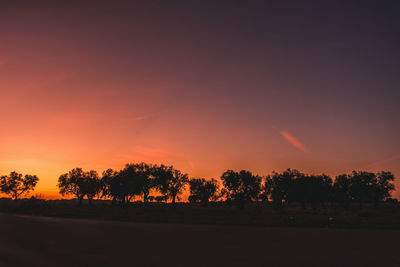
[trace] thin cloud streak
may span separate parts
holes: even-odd
[[[397,155],[378,161],[365,166],[366,169],[369,169],[375,167],[379,167],[384,164],[392,162],[396,160],[400,159],[400,155]]]
[[[142,121],[150,118],[150,116],[140,116],[133,118],[133,121]]]
[[[305,145],[293,136],[293,135],[286,131],[281,130],[279,131],[282,137],[291,144],[298,149],[305,153],[309,153],[310,152]]]

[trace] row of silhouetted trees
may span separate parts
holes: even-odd
[[[314,209],[322,205],[326,205],[336,203],[344,207],[348,207],[352,203],[357,203],[362,206],[365,203],[372,203],[376,205],[390,197],[392,192],[395,188],[393,182],[395,178],[391,172],[386,172],[382,171],[377,173],[361,171],[354,171],[349,174],[338,175],[334,181],[328,175],[308,175],[295,170],[289,169],[281,173],[274,173],[266,178],[263,190],[264,196],[272,200],[274,207],[279,208],[286,202],[296,202],[300,204],[304,207],[309,204]]]
[[[95,171],[84,172],[80,167],[60,176],[58,185],[61,194],[74,194],[80,203],[85,196],[91,202],[94,197],[112,199],[113,203],[123,206],[127,204],[136,197],[141,197],[145,205],[150,201],[170,201],[173,206],[188,185],[190,190],[189,201],[193,203],[197,202],[207,206],[210,201],[225,201],[243,208],[248,202],[271,201],[274,207],[279,209],[286,203],[299,203],[302,207],[310,206],[316,208],[336,203],[346,208],[352,203],[357,203],[361,205],[365,203],[372,203],[376,205],[390,197],[394,187],[393,183],[395,176],[390,172],[354,172],[337,176],[335,180],[326,175],[308,175],[295,170],[288,169],[280,173],[276,172],[264,178],[245,170],[238,172],[228,170],[221,175],[222,189],[216,179],[207,180],[203,178],[188,179],[188,175],[170,166],[141,163],[137,164],[127,164],[124,169],[117,171],[110,169],[104,172],[100,178]]]
[[[245,170],[238,172],[230,170],[224,172],[220,178],[223,185],[221,187],[216,179],[193,178],[189,179],[188,175],[176,169],[172,166],[139,163],[135,164],[128,164],[120,171],[109,169],[103,172],[101,176],[95,171],[85,171],[80,168],[76,168],[60,176],[58,180],[58,187],[61,195],[67,195],[76,197],[80,206],[85,197],[91,205],[93,199],[111,199],[113,204],[123,206],[127,205],[134,199],[141,198],[145,206],[154,200],[158,202],[170,201],[173,207],[188,185],[190,190],[189,202],[201,204],[207,206],[209,202],[222,201],[244,208],[247,203],[254,202],[271,202],[276,209],[282,208],[285,203],[297,203],[304,207],[309,206],[315,209],[321,206],[336,204],[348,208],[353,202],[362,205],[367,203],[377,205],[391,197],[391,193],[395,188],[393,182],[395,178],[391,172],[374,172],[354,171],[349,174],[338,175],[334,180],[326,175],[311,175],[302,173],[297,170],[288,169],[280,173],[274,172],[266,177],[261,177]],[[11,196],[15,199],[33,190],[39,179],[33,175],[24,175],[13,172],[9,175],[0,177],[0,191]]]
[[[91,204],[93,197],[112,199],[113,203],[123,206],[130,203],[135,197],[141,197],[146,204],[155,198],[159,201],[167,200],[171,200],[173,206],[179,198],[188,182],[188,175],[170,166],[141,163],[138,164],[127,164],[124,169],[118,171],[110,169],[103,172],[100,178],[96,171],[90,171],[86,172],[79,168],[74,169],[67,173],[60,176],[58,182],[58,186],[62,195],[74,195],[79,201],[80,206],[85,196]],[[153,192],[158,192],[161,196],[155,197],[149,194]]]

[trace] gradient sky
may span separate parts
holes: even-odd
[[[398,1],[290,1],[13,1],[0,2],[0,175],[15,171],[39,175],[40,181],[35,192],[54,197],[57,191],[56,185],[59,175],[75,167],[100,171],[109,168],[122,168],[125,163],[142,161],[171,164],[194,177],[218,177],[227,169],[248,169],[261,175],[291,167],[305,172],[335,175],[353,170],[391,170],[399,177],[396,183],[400,188],[400,89],[400,22]]]

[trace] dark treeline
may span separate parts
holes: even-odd
[[[174,208],[176,201],[181,201],[181,196],[188,184],[190,191],[189,202],[198,203],[206,207],[211,202],[222,202],[242,208],[252,202],[272,202],[272,206],[276,209],[282,209],[286,204],[297,203],[304,208],[309,207],[313,208],[338,206],[347,208],[354,204],[361,206],[365,204],[371,204],[377,207],[384,201],[397,202],[391,198],[391,193],[395,188],[393,183],[395,178],[391,172],[377,172],[354,171],[349,174],[338,175],[334,180],[325,174],[317,175],[304,174],[297,170],[288,169],[282,172],[274,172],[265,178],[244,170],[237,172],[230,170],[224,172],[220,178],[222,185],[215,179],[207,180],[203,178],[197,178],[189,179],[188,175],[171,166],[142,163],[128,164],[120,171],[109,169],[103,172],[101,176],[95,171],[85,171],[80,168],[76,168],[60,176],[57,185],[61,195],[74,196],[78,201],[78,205],[82,205],[82,201],[85,197],[91,206],[93,199],[109,199],[113,205],[125,206],[130,204],[134,199],[140,198],[146,207],[149,202],[170,202]],[[32,191],[38,182],[38,177],[31,175],[24,175],[12,171],[11,175],[0,177],[0,191],[11,196],[15,199]]]
[[[284,203],[296,202],[300,204],[305,208],[308,205],[315,209],[322,205],[325,206],[335,203],[343,207],[348,207],[353,203],[357,203],[361,206],[366,203],[370,203],[376,206],[382,201],[387,200],[391,197],[391,193],[395,188],[393,182],[395,178],[391,172],[380,172],[376,173],[361,171],[360,172],[354,171],[349,174],[344,174],[337,176],[335,180],[326,175],[308,175],[295,170],[289,169],[281,173],[274,173],[266,178],[263,190],[264,196],[270,198],[275,208],[281,208]]]
[[[125,168],[119,171],[109,169],[103,172],[100,178],[96,171],[92,171],[86,172],[79,168],[74,169],[67,173],[60,176],[58,181],[58,185],[61,195],[74,195],[79,201],[80,206],[84,197],[88,198],[90,205],[94,197],[101,198],[112,199],[112,203],[124,206],[128,204],[136,197],[141,197],[145,205],[150,201],[156,200],[159,201],[171,201],[172,205],[175,205],[176,200],[180,200],[180,196],[185,188],[185,186],[188,182],[188,175],[170,166],[141,163],[137,164],[127,164]],[[157,196],[149,195],[153,192],[157,192],[162,196]]]
[[[299,203],[304,209],[308,206],[315,209],[321,206],[331,206],[335,204],[347,208],[353,203],[360,205],[367,204],[373,204],[377,206],[382,202],[389,199],[394,188],[393,182],[395,178],[391,172],[354,172],[337,176],[335,180],[326,175],[308,175],[295,170],[288,169],[280,173],[276,172],[266,177],[261,177],[245,170],[238,172],[230,170],[223,173],[221,177],[221,187],[216,179],[207,180],[203,178],[197,178],[189,179],[187,175],[171,166],[141,163],[137,164],[128,164],[120,171],[109,169],[104,172],[101,177],[94,171],[84,172],[81,168],[74,169],[67,173],[60,176],[58,186],[62,195],[74,195],[79,201],[80,206],[85,196],[91,204],[93,197],[111,199],[113,204],[123,206],[128,205],[133,199],[140,197],[145,205],[154,200],[158,202],[169,201],[173,207],[188,185],[190,190],[189,203],[199,203],[206,207],[209,202],[222,201],[243,208],[250,202],[272,202],[273,208],[282,209],[286,203]]]

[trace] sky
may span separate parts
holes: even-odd
[[[0,174],[5,175],[12,171],[39,175],[40,180],[34,193],[57,198],[57,178],[75,167],[96,170],[100,173],[107,168],[121,169],[128,162],[170,163],[192,177],[219,178],[226,169],[247,169],[262,176],[291,167],[310,173],[325,173],[333,176],[354,170],[391,171],[398,177],[396,184],[400,189],[400,104],[400,49],[400,5],[394,1],[276,1],[3,1],[0,6]]]

